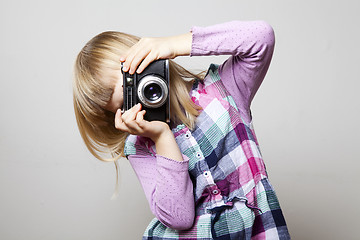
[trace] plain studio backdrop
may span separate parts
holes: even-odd
[[[233,20],[265,20],[273,26],[276,34],[276,47],[269,71],[253,102],[252,108],[255,128],[270,179],[276,190],[293,239],[297,240],[328,239],[358,239],[359,209],[360,198],[358,173],[360,169],[359,136],[360,110],[358,92],[360,88],[360,62],[359,1],[332,1],[324,0],[242,1],[238,0],[204,1],[137,1],[107,0],[97,1],[1,0],[0,5],[0,77],[1,81],[0,94],[1,123],[0,130],[0,239],[8,240],[91,240],[140,239],[146,226],[153,217],[139,183],[127,160],[120,160],[120,183],[118,200],[110,200],[115,186],[115,164],[97,161],[87,150],[78,132],[72,106],[72,70],[75,57],[84,44],[94,35],[107,30],[123,31],[142,36],[166,36],[185,33],[193,26],[206,26]],[[211,62],[221,63],[226,57],[181,57],[176,60],[186,67],[195,70],[206,69]]]

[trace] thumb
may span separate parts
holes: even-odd
[[[121,109],[117,109],[115,116],[114,123],[115,121],[115,128],[119,129],[121,124],[123,123],[121,122],[123,122],[121,117],[122,113],[121,114]]]

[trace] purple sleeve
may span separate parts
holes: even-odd
[[[128,158],[136,174],[139,179],[144,191],[152,212],[162,223],[168,227],[179,230],[187,229],[191,227],[194,221],[195,213],[193,189],[193,185],[188,172],[188,159],[184,156],[185,161],[180,162],[157,155],[155,157],[151,156],[129,155]]]
[[[207,27],[194,27],[191,29],[193,36],[191,56],[218,55],[231,55],[219,68],[219,74],[226,88],[233,97],[238,108],[247,116],[247,120],[251,122],[250,105],[253,98],[264,78],[268,69],[273,53],[275,41],[274,33],[272,27],[264,21],[254,21],[248,22],[235,21]]]

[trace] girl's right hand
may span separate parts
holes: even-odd
[[[123,62],[123,71],[128,72],[133,75],[135,72],[140,73],[152,62],[159,59],[170,59],[174,58],[178,56],[182,56],[189,55],[191,51],[192,37],[192,33],[189,33],[184,34],[170,37],[152,38],[143,38],[141,39],[129,49],[125,55],[120,57],[120,61]]]
[[[166,133],[167,134],[171,131],[169,127],[165,122],[157,121],[148,121],[144,120],[145,110],[141,110],[141,104],[139,103],[127,111],[122,114],[120,109],[118,109],[115,115],[115,127],[119,130],[133,135],[137,135],[147,137],[151,139],[155,142],[163,135]]]
[[[183,157],[178,146],[173,134],[169,127],[165,122],[157,121],[148,121],[144,120],[145,110],[141,110],[141,104],[137,104],[127,111],[122,114],[120,109],[118,109],[115,115],[115,127],[119,130],[130,133],[130,134],[142,136],[150,138],[155,144],[157,154],[167,158],[172,159],[178,161],[183,161]]]

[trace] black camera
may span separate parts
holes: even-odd
[[[144,119],[150,121],[156,120],[170,123],[170,104],[169,73],[169,60],[156,60],[148,65],[140,74],[135,73],[131,75],[127,72],[123,72],[123,111],[129,110],[132,107],[138,103],[141,103],[142,107],[146,112]]]

